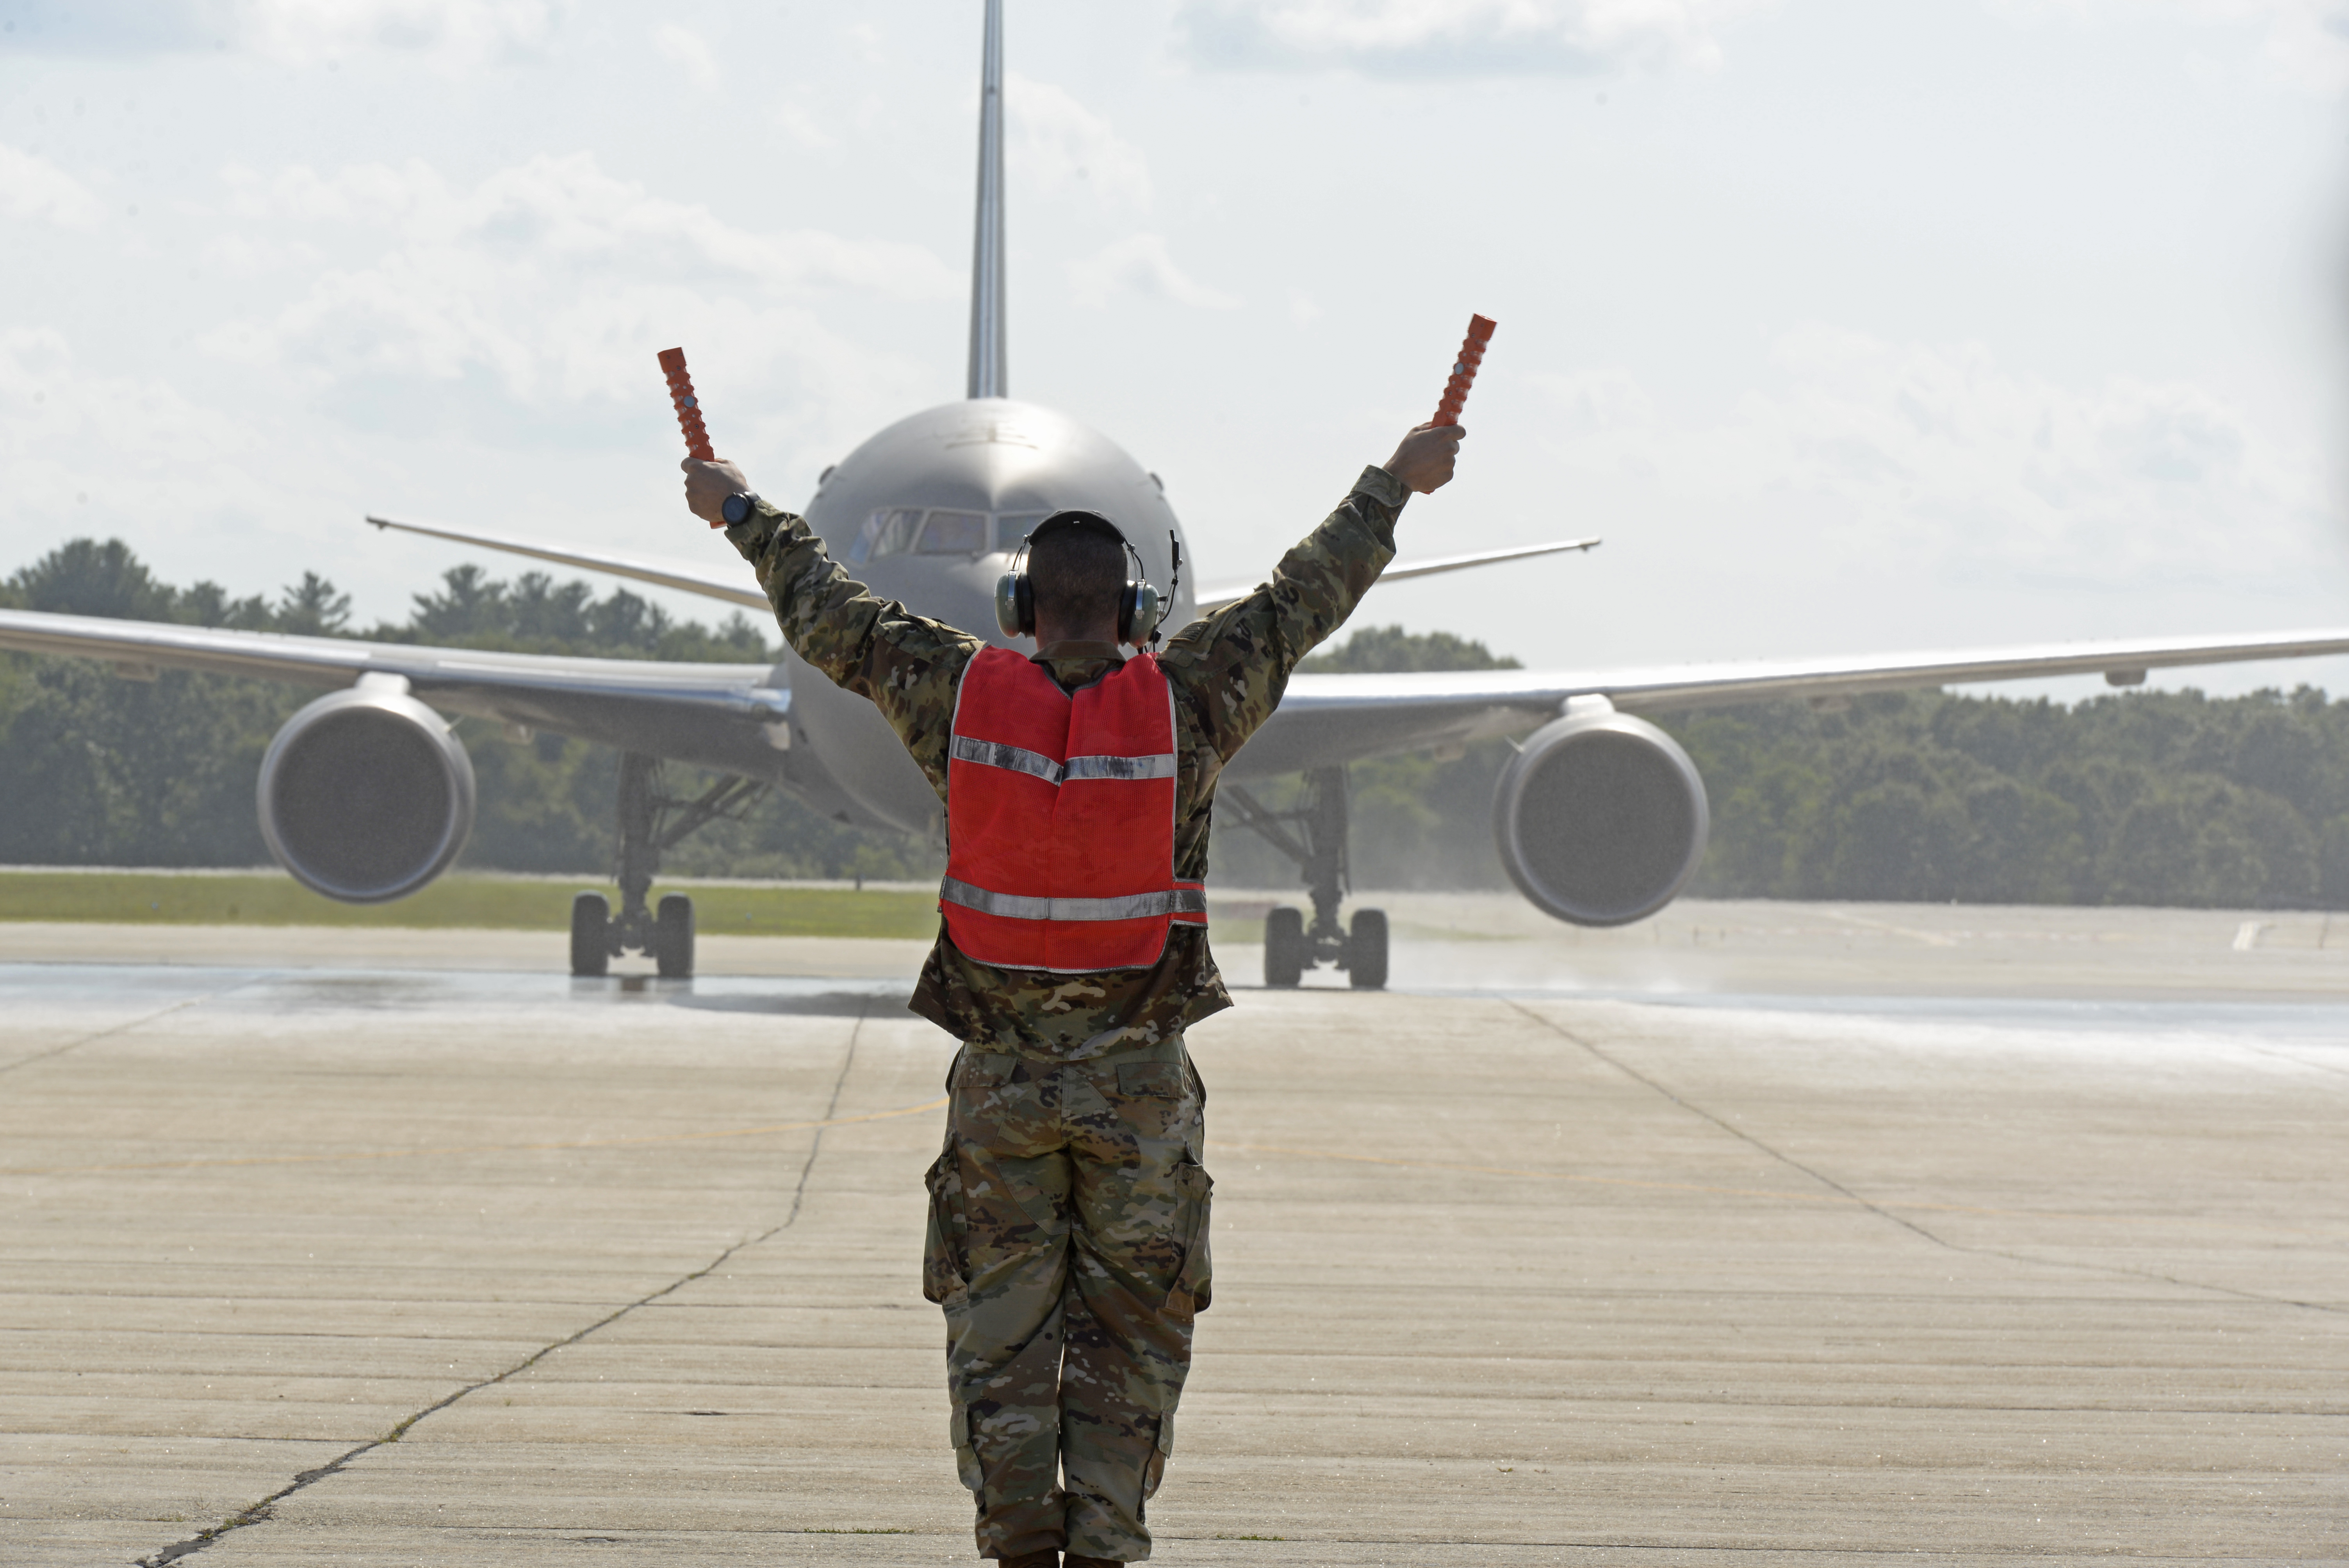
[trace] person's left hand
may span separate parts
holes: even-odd
[[[1454,476],[1459,442],[1465,438],[1465,429],[1458,426],[1441,427],[1431,424],[1416,425],[1404,438],[1384,468],[1410,491],[1427,494],[1449,482]]]
[[[687,476],[686,488],[687,504],[693,514],[714,526],[723,524],[722,504],[728,497],[752,489],[740,469],[730,460],[706,461],[688,457],[680,465]]]

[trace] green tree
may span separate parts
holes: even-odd
[[[316,693],[299,687],[171,671],[151,683],[116,679],[97,661],[0,655],[0,860],[37,863],[252,864],[265,860],[252,799],[259,759],[279,724]],[[586,583],[530,572],[506,583],[469,563],[445,573],[438,591],[419,595],[408,622],[374,627],[369,638],[628,658],[766,663],[776,654],[740,612],[715,626],[675,619],[623,588],[597,599]],[[613,861],[616,756],[584,742],[543,734],[517,743],[492,726],[460,723],[480,781],[478,822],[462,863],[474,867],[600,875]],[[349,596],[313,572],[274,595],[235,597],[214,583],[181,590],[159,580],[122,542],[75,540],[0,582],[0,603],[12,607],[326,635],[351,635]],[[671,869],[711,873],[894,877],[933,875],[934,848],[823,820],[781,793],[770,793],[741,823],[721,824],[682,845]],[[695,793],[709,778],[678,768],[673,788]]]
[[[2349,706],[2306,687],[2218,701],[2197,692],[2108,694],[2072,707],[1925,692],[1866,696],[1837,711],[1785,702],[1675,715],[1666,720],[1708,779],[1714,833],[1694,889],[1708,895],[2349,907]],[[251,793],[259,758],[277,727],[312,692],[177,671],[152,681],[118,680],[96,661],[3,655],[0,677],[0,858],[21,862],[240,864],[262,858]],[[777,656],[759,625],[738,612],[718,625],[671,618],[637,594],[527,571],[508,581],[465,563],[370,639],[636,659],[765,663]],[[1354,882],[1365,888],[1504,886],[1490,835],[1491,794],[1510,749],[1500,741],[1360,762],[1350,770]],[[465,864],[595,876],[610,867],[616,758],[586,743],[544,735],[516,742],[492,726],[460,725],[481,780],[480,816]],[[73,540],[0,581],[0,606],[327,635],[350,635],[348,596],[314,573],[269,595],[162,583],[119,541]],[[931,877],[940,866],[937,847],[823,820],[777,791],[739,821],[713,825],[678,848],[670,868],[704,874]],[[1473,638],[1369,626],[1303,663],[1306,674],[1515,667]],[[1214,877],[1226,885],[1294,886],[1296,868],[1228,819],[1214,841]],[[1295,802],[1293,779],[1258,789],[1276,810]],[[673,768],[672,789],[694,792],[708,778]]]

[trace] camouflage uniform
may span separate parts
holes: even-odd
[[[1208,1177],[1202,1166],[1205,1091],[1184,1047],[1184,1029],[1231,1004],[1202,930],[1176,924],[1152,968],[1072,975],[999,969],[966,958],[941,927],[911,1006],[965,1042],[947,1077],[951,1106],[945,1150],[932,1169],[924,1291],[947,1312],[953,1437],[962,1480],[977,1496],[979,1553],[999,1558],[1047,1548],[1128,1562],[1150,1554],[1143,1505],[1161,1478],[1188,1359],[1193,1315],[1209,1302]],[[1252,593],[1184,629],[1160,655],[1174,697],[1178,764],[1174,876],[1206,880],[1213,791],[1222,768],[1278,706],[1294,665],[1340,624],[1393,554],[1392,528],[1407,494],[1386,470],[1368,468],[1340,505]],[[812,665],[878,706],[944,801],[957,682],[985,640],[874,598],[833,561],[803,521],[764,505],[728,536],[755,569],[788,642]],[[1034,655],[1067,690],[1098,678],[1120,653],[1106,644],[1062,643]]]

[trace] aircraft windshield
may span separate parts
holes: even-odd
[[[913,553],[930,556],[976,556],[1015,551],[1031,530],[1050,513],[1040,511],[997,514],[960,510],[898,507],[878,509],[868,517],[847,554],[849,563],[860,565],[883,557]]]
[[[937,510],[931,511],[918,545],[920,553],[931,555],[977,555],[986,553],[988,547],[988,517],[986,513]]]
[[[849,552],[850,562],[858,564],[884,556],[904,553],[910,549],[925,514],[923,509],[881,509],[871,515]]]
[[[1038,523],[1050,514],[1042,511],[999,514],[996,520],[996,550],[1009,553],[1017,550]]]

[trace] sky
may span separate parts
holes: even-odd
[[[1207,582],[1260,573],[1433,407],[1470,311],[1501,323],[1471,400],[1460,479],[1404,513],[1402,558],[1599,533],[1598,552],[1377,589],[1361,618],[1471,635],[1534,666],[1561,668],[2349,625],[2349,0],[1007,0],[1010,391],[1098,427],[1164,478]],[[363,528],[366,511],[730,565],[678,501],[678,438],[653,354],[685,345],[719,449],[786,506],[867,434],[964,387],[980,0],[638,6],[544,0],[0,0],[0,572],[77,535],[121,536],[168,579],[267,593],[315,569],[352,593],[360,621],[398,617],[462,552]],[[2349,694],[2349,660],[2157,676],[2223,693],[2310,680]]]

